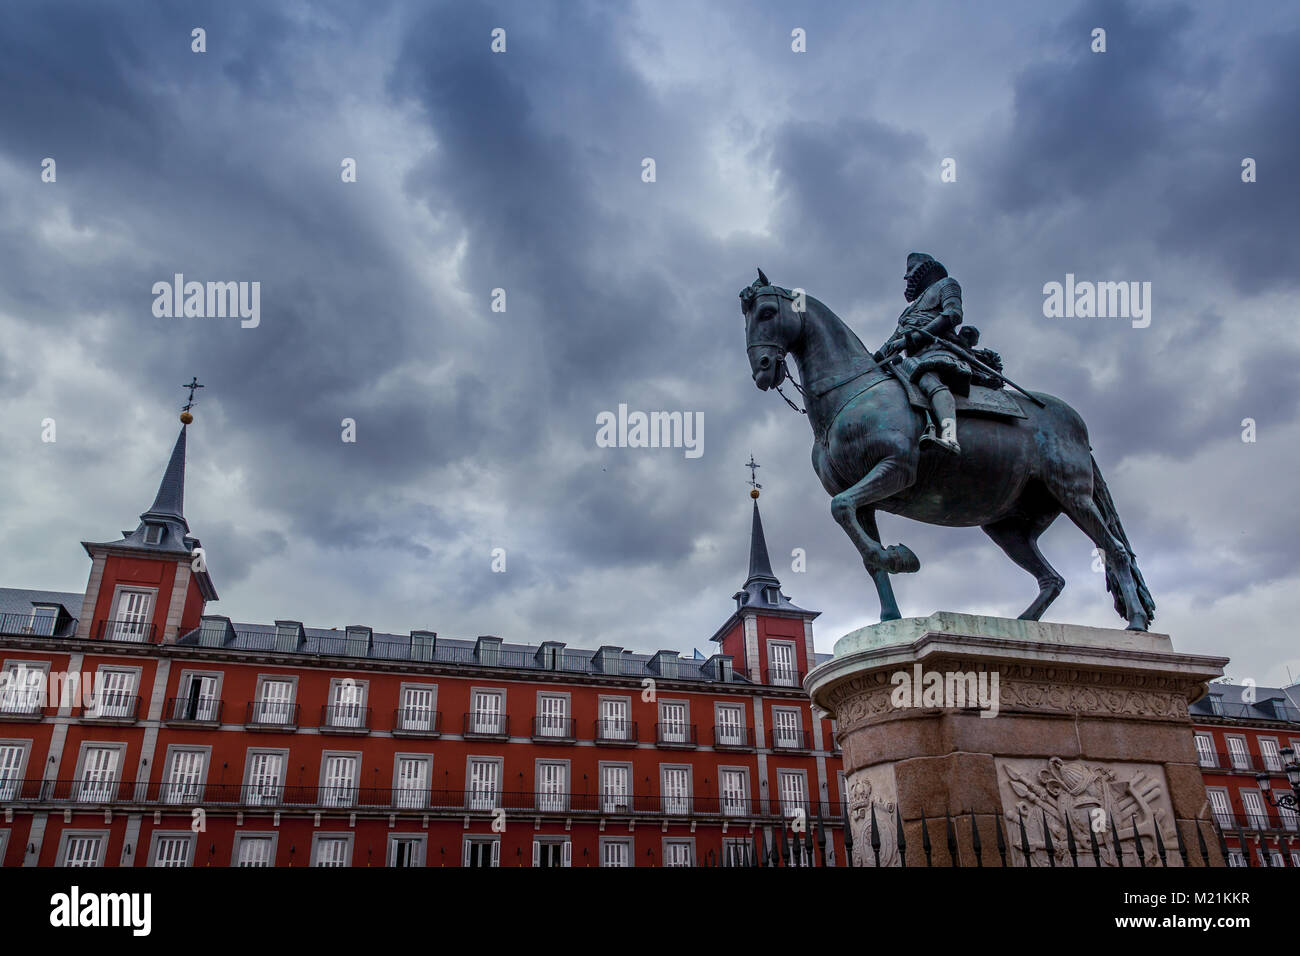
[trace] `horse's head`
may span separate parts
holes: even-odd
[[[760,269],[756,280],[740,292],[741,308],[746,324],[747,351],[755,384],[763,391],[781,385],[785,376],[784,358],[803,332],[803,317],[793,307],[793,297],[790,290],[772,285]]]

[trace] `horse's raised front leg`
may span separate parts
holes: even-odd
[[[892,587],[889,572],[881,568],[870,572],[877,590],[881,608],[881,621],[898,620],[901,616]],[[879,545],[881,540],[876,520],[875,510],[871,508],[859,508],[857,519],[869,537]]]
[[[865,531],[858,519],[858,509],[869,508],[876,502],[889,497],[910,486],[915,480],[915,456],[890,455],[878,461],[860,481],[832,498],[831,506],[832,514],[858,549],[869,572],[907,573],[919,570],[919,560],[904,544],[884,548]]]

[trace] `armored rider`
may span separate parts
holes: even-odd
[[[885,361],[901,352],[907,355],[898,360],[899,370],[907,380],[915,383],[929,400],[938,429],[937,435],[932,427],[921,437],[922,444],[931,443],[954,455],[962,453],[956,434],[956,402],[953,393],[968,394],[972,375],[971,365],[943,345],[946,341],[961,342],[955,331],[963,319],[961,290],[957,281],[949,276],[944,266],[928,254],[913,252],[906,257],[905,298],[909,304],[899,317],[897,329],[875,355],[876,361]]]

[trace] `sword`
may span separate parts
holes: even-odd
[[[1040,407],[1046,407],[1045,403],[1008,378],[1000,372],[981,361],[962,346],[946,339],[940,339],[924,328],[909,330],[921,333],[933,342],[951,350],[964,359],[969,363],[1018,391]],[[894,363],[903,357],[904,353],[900,351],[882,363],[886,365]]]

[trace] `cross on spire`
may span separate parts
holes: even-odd
[[[197,377],[193,375],[190,383],[184,384],[180,387],[189,389],[189,393],[187,402],[183,408],[183,412],[188,412],[194,405],[194,396],[195,390],[206,386],[197,382]]]
[[[747,483],[756,491],[762,487],[756,480],[756,470],[761,466],[755,462],[751,452],[750,460],[745,465],[751,470],[751,478]]]

